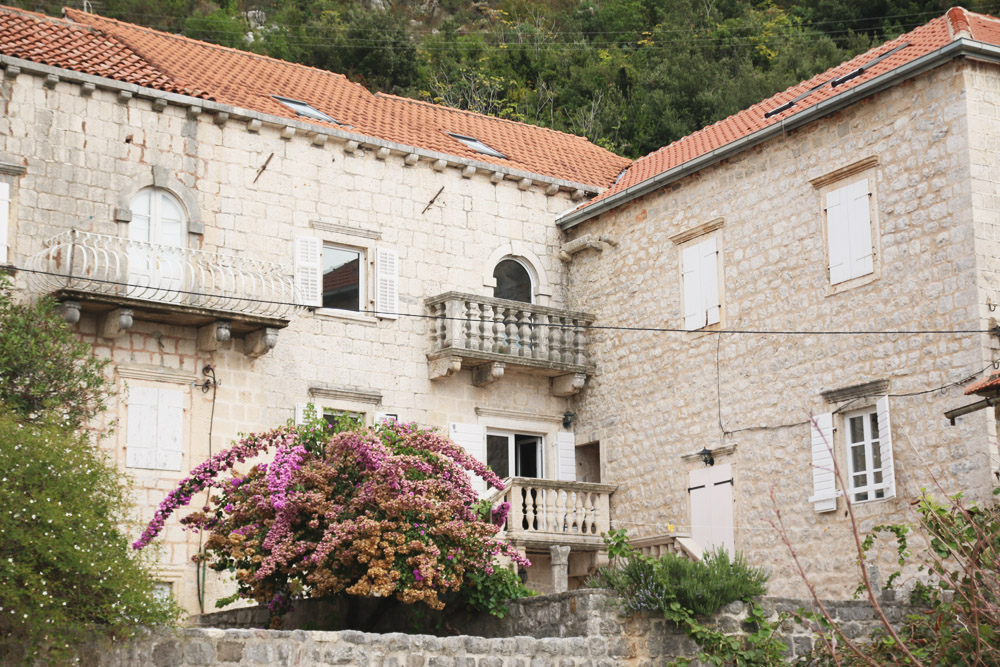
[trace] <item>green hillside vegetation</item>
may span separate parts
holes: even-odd
[[[88,9],[103,15],[343,73],[374,91],[384,91],[584,135],[600,145],[630,158],[645,154],[942,14],[950,5],[947,0],[598,0],[534,2],[523,0],[490,0],[474,3],[445,0],[398,1],[384,0],[247,0],[216,4],[207,0],[88,0]],[[22,7],[58,14],[62,3],[21,0]],[[972,0],[964,5],[973,11],[996,12],[1000,3]]]

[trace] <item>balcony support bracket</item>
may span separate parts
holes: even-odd
[[[101,320],[99,333],[101,337],[108,339],[117,339],[132,329],[134,322],[134,313],[133,309],[127,308],[117,308],[107,313]]]
[[[197,346],[200,351],[215,351],[225,346],[231,337],[231,322],[223,320],[219,320],[199,328],[197,339]]]
[[[443,379],[454,375],[460,371],[462,366],[462,361],[460,357],[454,356],[445,356],[440,358],[429,360],[429,379],[433,381]]]
[[[277,340],[278,330],[270,327],[266,327],[247,334],[244,340],[244,352],[248,357],[255,358],[260,357],[276,346]]]
[[[481,387],[486,386],[499,380],[504,376],[505,364],[501,362],[491,362],[474,367],[472,374],[472,378],[474,386]]]
[[[64,320],[71,325],[75,324],[80,321],[81,313],[81,303],[78,301],[72,301],[68,300],[62,302],[60,305],[60,312]]]
[[[558,397],[568,397],[579,393],[585,385],[587,379],[587,375],[583,373],[572,373],[551,378],[551,394]]]

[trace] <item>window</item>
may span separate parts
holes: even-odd
[[[825,199],[826,226],[830,285],[836,285],[874,272],[874,252],[872,226],[870,178],[863,178],[852,183],[827,192]]]
[[[398,319],[399,302],[398,295],[398,255],[394,250],[372,247],[359,248],[327,242],[319,238],[303,236],[294,240],[295,285],[297,302],[307,306],[349,312],[371,312],[370,305],[374,301],[374,315],[381,318]],[[368,259],[374,254],[374,267]],[[374,290],[367,287],[374,281]]]
[[[340,125],[340,123],[330,116],[318,110],[306,102],[274,95],[273,97],[287,107],[294,111],[297,115],[316,120],[328,122]]]
[[[182,470],[182,433],[184,418],[183,391],[136,386],[128,388],[126,467],[178,471]]]
[[[501,478],[515,477],[542,478],[542,437],[538,436],[512,433],[487,433],[487,464],[490,469]]]
[[[851,502],[856,503],[887,499],[895,496],[895,481],[888,396],[883,396],[876,401],[875,406],[847,413],[842,416],[829,413],[815,415],[813,419],[812,441],[813,494],[808,500],[814,504],[817,512],[835,511],[839,493],[836,488],[835,460],[834,421],[835,416],[840,419],[836,447],[843,446],[843,455],[847,465],[840,466]]]
[[[504,259],[497,264],[493,274],[496,284],[494,291],[494,298],[505,299],[529,303],[533,302],[533,285],[531,277],[525,266],[519,261],[512,259]]]
[[[469,148],[479,153],[484,154],[503,159],[508,159],[505,155],[494,149],[476,138],[466,136],[452,133],[447,134]]]
[[[364,256],[363,251],[324,244],[322,254],[322,307],[335,309],[357,311],[362,310],[361,296],[364,292],[361,267]]]
[[[9,225],[11,209],[11,187],[9,183],[0,181],[0,265],[8,264]]]
[[[340,410],[328,408],[323,408],[323,418],[330,426],[335,426],[339,420],[349,420],[354,423],[357,427],[364,427],[365,423],[365,413],[361,412],[346,410]]]
[[[176,247],[186,247],[186,217],[180,201],[165,189],[154,187],[146,187],[138,191],[131,201],[132,220],[129,224],[129,237],[133,241]]]
[[[713,235],[703,240],[681,247],[681,262],[683,298],[684,328],[690,331],[701,329],[707,326],[719,323],[721,319],[720,266],[717,237]]]

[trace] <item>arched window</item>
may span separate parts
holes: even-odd
[[[519,261],[507,258],[501,261],[496,265],[493,276],[496,280],[496,285],[493,297],[529,303],[533,303],[533,285],[531,276],[527,268]]]
[[[145,187],[138,191],[131,200],[132,219],[129,224],[129,235],[131,240],[175,247],[186,247],[186,217],[183,207],[178,199],[165,189],[154,187]]]

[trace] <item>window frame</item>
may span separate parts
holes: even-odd
[[[536,295],[537,289],[537,279],[532,266],[528,262],[521,258],[513,256],[505,256],[494,264],[493,276],[496,281],[496,272],[499,266],[504,262],[510,261],[520,266],[525,272],[528,278],[529,284],[529,301],[518,301],[522,303],[535,304],[537,299]],[[496,291],[500,285],[498,280],[494,288],[494,298],[501,298],[496,296]]]
[[[323,265],[323,254],[327,248],[349,252],[356,252],[358,256],[358,308],[354,310],[345,308],[335,308],[322,305],[318,308],[319,312],[340,314],[347,313],[353,313],[357,315],[369,315],[368,311],[371,300],[368,290],[370,280],[368,276],[370,260],[368,248],[360,246],[353,246],[347,244],[322,240],[321,247],[320,292],[320,300],[322,304],[324,294],[322,282],[325,274],[322,269]]]
[[[505,160],[510,159],[505,155],[479,139],[474,137],[447,132],[448,135],[468,148],[478,153]]]
[[[878,156],[870,156],[844,167],[810,180],[817,193],[821,225],[820,230],[824,250],[823,263],[825,294],[831,296],[878,280],[881,275],[881,238],[878,214]],[[831,241],[828,199],[832,193],[852,187],[867,179],[868,201],[868,226],[871,244],[871,255],[872,271],[854,274],[844,279],[832,283],[831,268]],[[849,218],[845,224],[850,225]]]
[[[677,259],[679,279],[679,309],[683,329],[691,333],[716,330],[724,326],[725,316],[725,293],[722,233],[721,224],[705,233],[687,238],[677,244]],[[716,305],[709,305],[710,298],[705,295],[705,289],[700,289],[699,312],[705,312],[705,324],[694,326],[688,321],[691,296],[689,289],[687,274],[696,273],[701,276],[710,275],[704,263],[705,251],[709,244],[714,244],[715,265],[714,269]],[[688,258],[698,258],[698,268],[688,270]],[[714,319],[709,311],[717,307],[717,315]],[[703,282],[699,280],[699,285],[703,287]]]
[[[276,95],[272,95],[271,97],[292,111],[298,116],[324,122],[328,122],[337,125],[344,125],[331,116],[321,111],[306,101]]]
[[[545,461],[546,447],[546,438],[544,434],[510,430],[487,428],[485,444],[485,463],[489,468],[489,437],[506,437],[508,442],[507,452],[508,456],[508,474],[504,475],[497,473],[501,479],[517,477],[517,447],[516,438],[520,436],[537,439],[535,453],[538,470],[537,476],[531,479],[545,479],[546,469]]]
[[[858,504],[886,500],[890,498],[888,476],[886,472],[883,442],[885,430],[880,424],[878,437],[872,436],[872,416],[877,423],[879,418],[877,406],[873,405],[842,414],[844,455],[846,459],[847,483],[846,491],[852,504]],[[852,420],[861,417],[863,439],[856,442],[852,442]],[[863,448],[865,470],[855,470],[853,451],[859,446]],[[877,443],[879,447],[879,467],[875,466],[873,447]],[[865,485],[857,486],[855,477],[861,474],[865,475]],[[881,477],[881,481],[875,481],[876,474]],[[867,494],[867,498],[858,498],[863,494]]]

